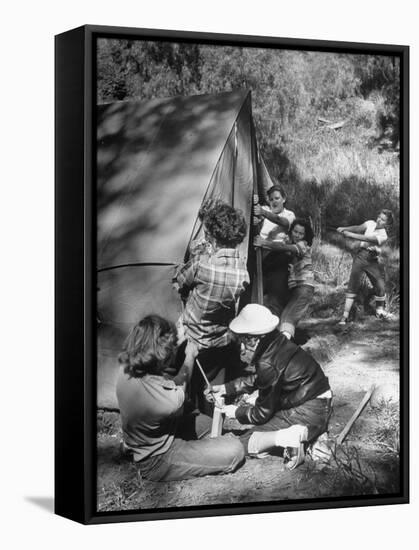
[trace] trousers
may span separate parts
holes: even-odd
[[[367,249],[361,248],[357,253],[353,261],[351,272],[346,295],[349,297],[355,297],[360,287],[362,274],[364,272],[370,280],[374,287],[375,293],[377,297],[385,297],[385,292],[384,267],[378,263],[377,258],[372,255]]]
[[[208,438],[212,422],[211,418],[205,415],[189,415],[183,419],[175,438],[169,450],[161,455],[153,456],[136,463],[143,478],[154,481],[164,481],[183,480],[213,474],[226,474],[234,471],[242,465],[245,459],[244,449],[239,439],[232,435],[227,434],[216,438]]]
[[[210,383],[214,385],[219,385],[234,379],[242,375],[242,366],[240,358],[240,347],[233,342],[226,346],[218,348],[212,348],[201,350],[197,357]],[[192,373],[190,398],[193,404],[205,415],[212,416],[213,412],[213,404],[209,403],[204,396],[204,391],[206,387],[206,383],[200,370],[196,364]]]
[[[328,423],[332,412],[331,403],[331,399],[315,398],[293,408],[277,411],[273,417],[263,425],[259,425],[251,428],[241,435],[240,439],[247,455],[249,454],[248,445],[249,440],[252,434],[259,432],[275,431],[287,428],[293,425],[302,425],[307,427],[308,431],[308,441],[314,440],[328,429]]]
[[[271,252],[263,259],[263,278],[264,300],[264,305],[270,309],[273,314],[280,316],[283,308],[286,302],[288,290],[288,266],[289,258],[285,253],[279,252]]]
[[[314,287],[310,285],[300,285],[289,290],[289,297],[286,305],[281,315],[281,319],[279,329],[281,332],[286,331],[294,337],[295,332],[295,328],[298,323],[303,317],[307,311],[311,302],[314,292]]]

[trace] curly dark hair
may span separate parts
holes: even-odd
[[[313,229],[312,229],[310,221],[306,219],[300,218],[296,218],[292,223],[289,230],[289,235],[297,224],[301,226],[304,227],[305,233],[304,240],[307,242],[308,246],[311,246],[313,241],[314,236]]]
[[[393,225],[394,221],[394,216],[392,211],[388,209],[383,209],[381,210],[380,210],[379,214],[381,213],[385,215],[387,219],[387,225],[389,226]]]
[[[202,203],[198,213],[198,217],[201,222],[203,222],[204,221],[207,214],[211,209],[216,208],[223,204],[226,204],[221,199],[217,198],[206,198]]]
[[[206,211],[203,221],[205,228],[209,235],[215,239],[220,246],[231,248],[235,248],[244,240],[247,229],[247,224],[241,211],[232,207],[224,202],[217,200],[211,208]]]
[[[175,358],[176,352],[176,329],[174,324],[157,315],[148,315],[138,322],[131,330],[127,338],[124,346],[124,350],[119,356],[119,361],[124,368],[124,372],[130,376],[136,378],[142,377],[146,374],[162,374],[165,369],[171,366]]]

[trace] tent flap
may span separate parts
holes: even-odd
[[[97,269],[118,265],[127,267],[98,271],[97,317],[98,321],[98,406],[116,406],[114,386],[118,370],[117,357],[131,325],[146,314],[157,313],[173,321],[179,317],[181,306],[177,293],[172,288],[173,266],[127,265],[154,262],[182,263],[190,238],[200,231],[197,214],[204,198],[217,197],[242,210],[248,224],[248,234],[239,249],[243,257],[248,258],[253,196],[258,183],[254,180],[263,168],[254,168],[255,135],[251,115],[250,93],[244,89],[224,94],[158,99],[147,102],[120,102],[98,106],[97,153]]]

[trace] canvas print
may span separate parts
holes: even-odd
[[[295,502],[395,495],[401,493],[400,451],[400,220],[400,60],[398,56],[168,40],[103,37],[96,38],[96,219],[97,283],[96,321],[97,349],[97,512],[186,509],[199,506]]]

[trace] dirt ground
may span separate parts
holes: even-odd
[[[121,437],[119,414],[98,410],[98,476],[97,499],[98,511],[130,510],[241,503],[278,502],[286,500],[313,499],[359,495],[394,494],[399,492],[399,320],[379,321],[372,317],[367,317],[342,329],[336,326],[336,320],[312,319],[303,325],[300,335],[305,349],[309,350],[323,366],[334,392],[333,411],[329,427],[328,445],[332,455],[327,462],[315,460],[308,454],[303,465],[292,471],[286,470],[282,457],[272,456],[262,459],[249,459],[236,473],[220,476],[209,476],[187,481],[158,483],[141,480],[134,465],[120,453],[119,444]],[[370,385],[380,385],[380,391],[357,420],[343,445],[337,446],[335,440],[355,411]]]

